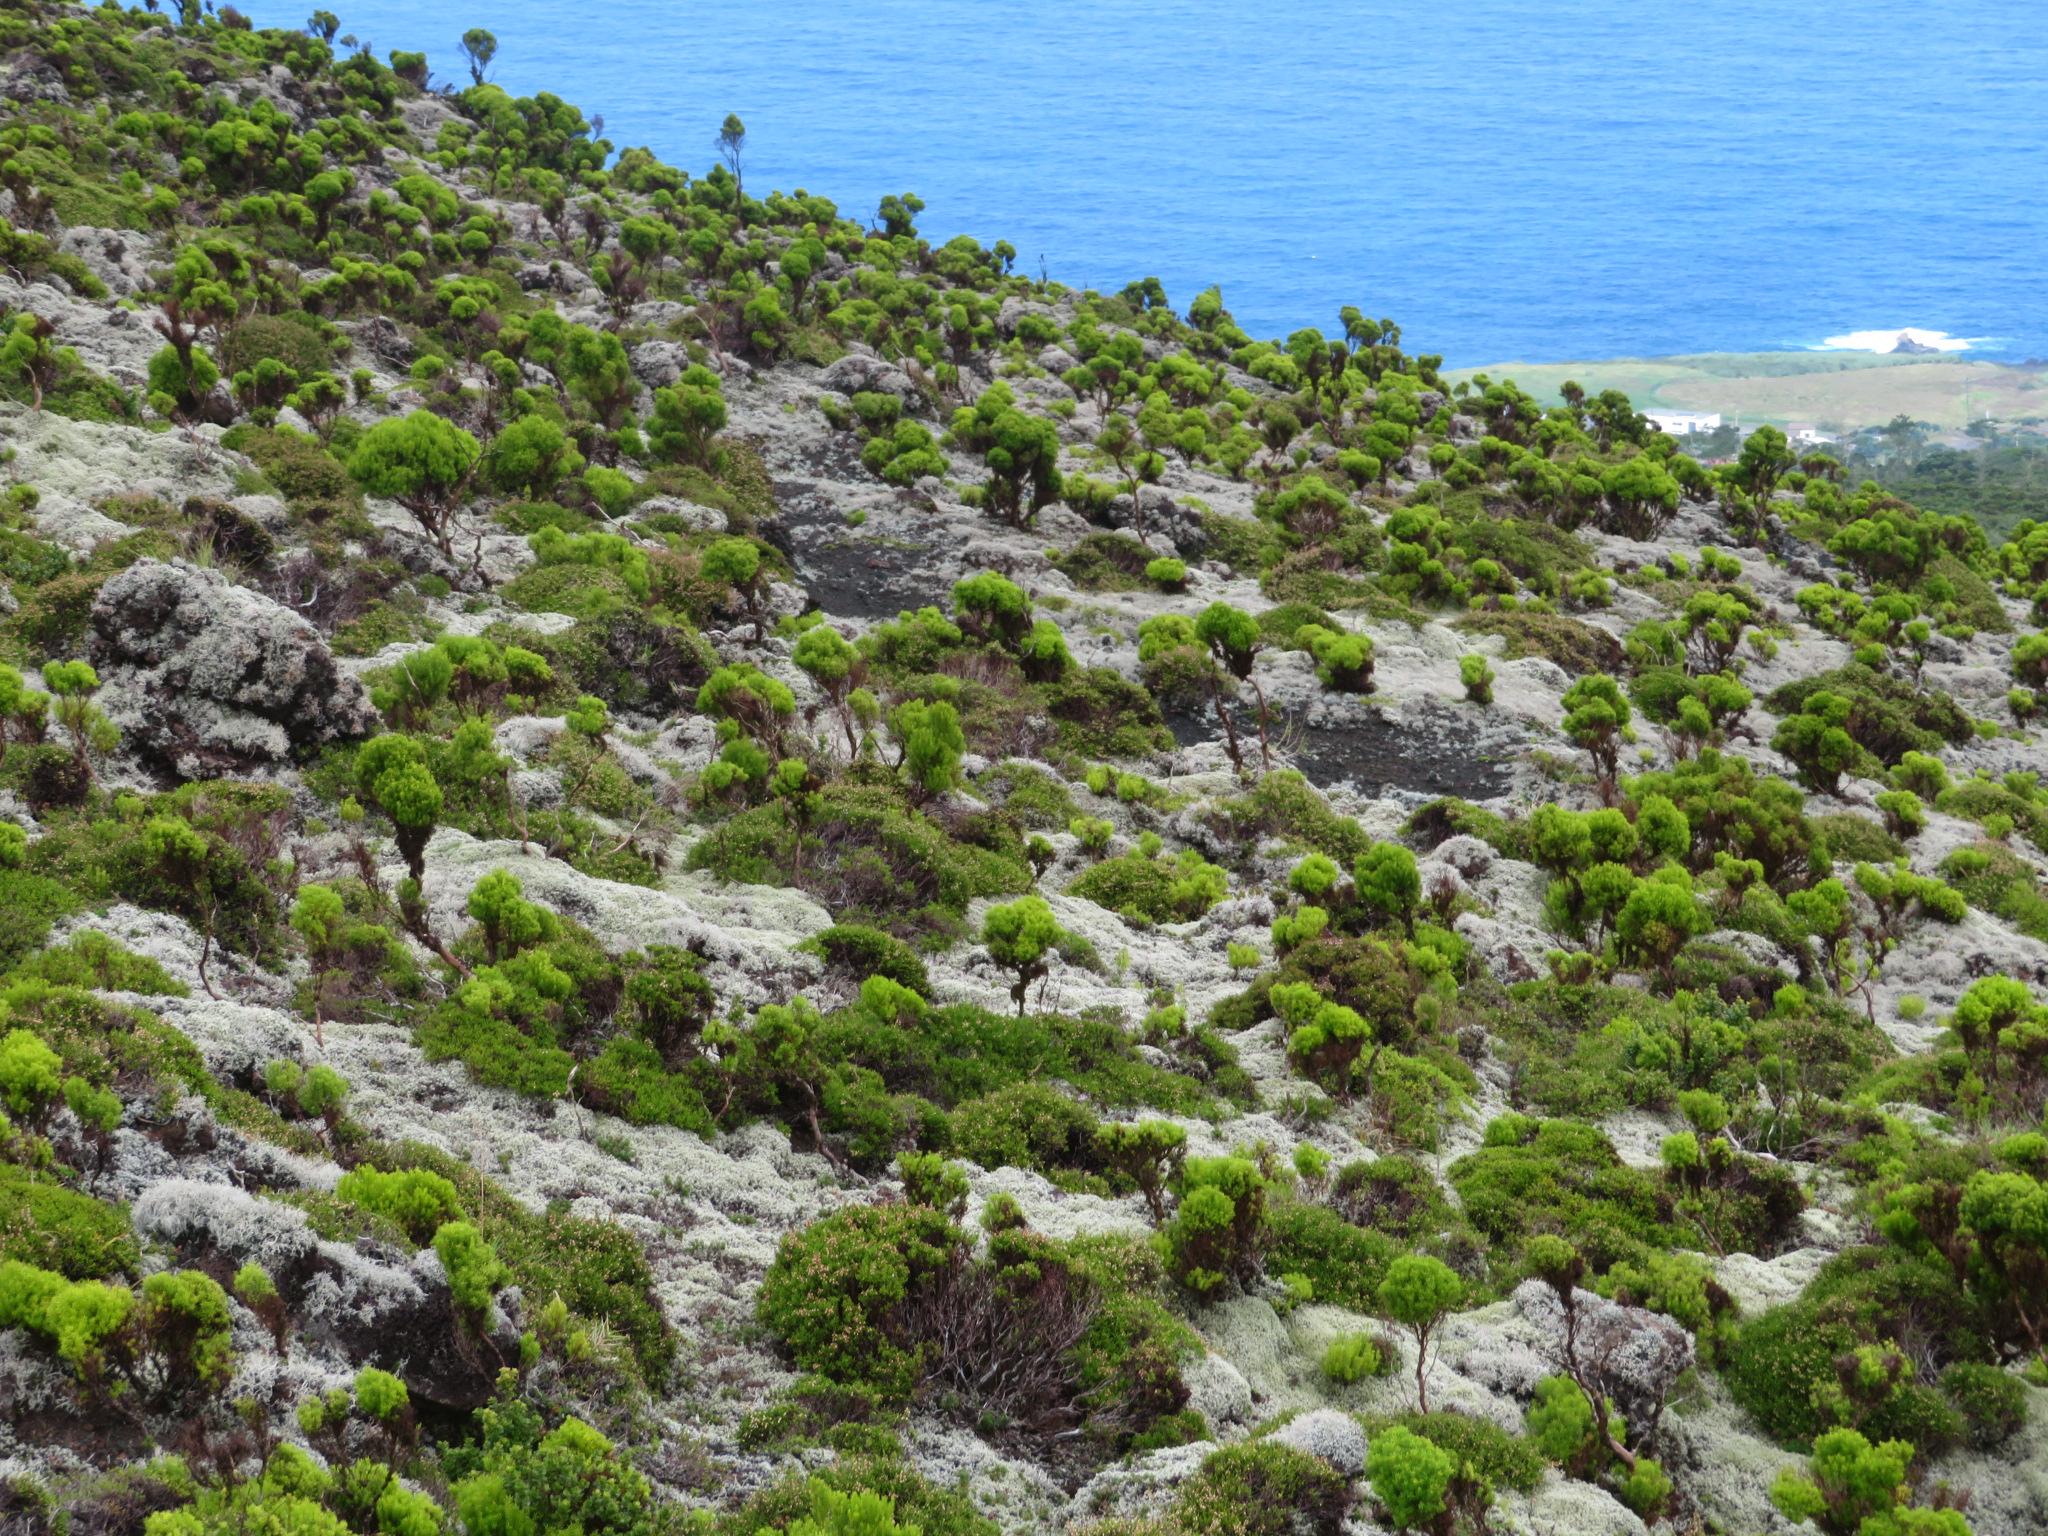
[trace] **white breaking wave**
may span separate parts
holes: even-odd
[[[1907,327],[1893,330],[1866,330],[1827,338],[1816,350],[1857,350],[1888,354],[1899,349],[1899,342],[1908,339],[1919,347],[1942,352],[1968,351],[1974,340],[1956,337],[1945,332]]]

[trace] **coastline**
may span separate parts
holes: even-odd
[[[1900,414],[1951,431],[1983,417],[2019,424],[2048,416],[2048,390],[2042,369],[1991,361],[1960,352],[1898,354],[1833,350],[1748,353],[1701,353],[1649,358],[1630,357],[1550,363],[1513,362],[1443,371],[1453,384],[1482,374],[1493,380],[1511,379],[1549,405],[1562,401],[1561,386],[1570,379],[1591,393],[1617,388],[1628,394],[1638,409],[1717,413],[1743,425],[1808,423],[1845,432],[1882,424]]]

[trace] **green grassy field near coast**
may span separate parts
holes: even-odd
[[[1844,430],[1882,424],[1899,415],[1953,430],[1985,416],[2013,424],[2048,416],[2048,393],[2042,370],[1971,360],[1964,355],[1890,354],[1839,352],[1716,353],[1549,364],[1508,363],[1445,372],[1454,382],[1482,373],[1495,380],[1507,378],[1551,404],[1561,400],[1560,385],[1571,379],[1591,393],[1615,388],[1627,393],[1638,408],[1715,412],[1743,424],[1808,422]]]

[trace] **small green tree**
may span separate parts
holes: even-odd
[[[55,347],[52,342],[57,330],[47,319],[28,311],[14,315],[11,323],[0,335],[0,378],[19,378],[28,384],[32,390],[34,411],[41,412],[46,391],[55,384],[66,361],[77,363],[76,349]]]
[[[999,381],[988,388],[974,406],[960,408],[951,423],[956,442],[981,455],[990,475],[982,494],[983,502],[1014,527],[1029,527],[1040,509],[1061,496],[1062,478],[1057,464],[1061,444],[1053,422],[1018,410],[1008,384]]]
[[[1015,583],[995,572],[984,571],[956,583],[953,592],[956,621],[963,630],[980,640],[996,642],[1014,650],[1030,630],[1032,606],[1029,596]]]
[[[1483,655],[1472,654],[1460,657],[1460,681],[1465,690],[1468,701],[1489,706],[1493,701],[1493,686],[1496,676]]]
[[[1447,1509],[1447,1490],[1458,1465],[1449,1453],[1403,1426],[1396,1425],[1374,1434],[1368,1449],[1366,1471],[1375,1495],[1396,1530],[1433,1529]]]
[[[1839,1428],[1817,1436],[1805,1474],[1786,1466],[1770,1490],[1772,1503],[1791,1521],[1810,1521],[1826,1536],[1969,1536],[1969,1526],[1960,1511],[1904,1508],[1908,1492],[1908,1472],[1916,1453],[1909,1442],[1894,1440],[1874,1445],[1855,1429]]]
[[[290,1325],[289,1312],[268,1271],[254,1260],[243,1263],[232,1278],[235,1297],[256,1316],[270,1333],[280,1361],[289,1359]]]
[[[1259,1164],[1246,1157],[1189,1158],[1182,1164],[1180,1205],[1163,1233],[1171,1271],[1178,1282],[1204,1301],[1212,1299],[1233,1281],[1241,1285],[1253,1283],[1263,1270],[1265,1252],[1270,1236],[1267,1219],[1268,1177]]]
[[[1049,974],[1045,957],[1067,938],[1044,899],[1027,895],[1014,903],[991,907],[983,920],[982,940],[995,964],[1018,974],[1010,992],[1021,1018],[1025,1012],[1027,991],[1031,983]]]
[[[965,748],[965,738],[957,711],[950,702],[910,700],[896,707],[889,720],[900,749],[899,766],[906,772],[916,790],[925,795],[935,795],[955,786],[960,781],[960,764]]]
[[[743,187],[743,163],[747,138],[747,129],[737,114],[728,113],[714,140],[714,148],[735,182],[734,208],[740,227],[745,228],[746,214]]]
[[[215,361],[204,348],[193,345],[182,351],[173,345],[167,345],[151,358],[147,370],[147,397],[153,410],[175,421],[192,421],[200,417],[221,377]]]
[[[431,411],[417,410],[402,418],[386,418],[366,431],[347,461],[348,472],[368,494],[395,500],[407,509],[444,557],[454,564],[451,518],[482,456],[475,438]]]
[[[491,1315],[494,1293],[510,1278],[495,1249],[468,1221],[452,1221],[441,1226],[435,1233],[432,1246],[441,1263],[448,1282],[457,1317],[466,1328],[479,1333]]]
[[[1054,682],[1063,677],[1073,662],[1063,631],[1052,620],[1038,620],[1020,644],[1019,655],[1021,668],[1028,680],[1035,682]]]
[[[479,880],[467,898],[466,909],[483,931],[489,960],[494,964],[533,944],[550,941],[561,932],[554,912],[523,898],[523,888],[518,879],[500,867]]]
[[[2037,688],[2048,686],[2048,631],[2018,638],[2012,649],[2012,674],[2019,683]]]
[[[557,424],[538,414],[525,415],[506,426],[492,442],[484,467],[486,476],[499,490],[537,499],[549,495],[562,480],[580,473],[584,466],[583,459]]]
[[[1631,708],[1612,676],[1594,672],[1582,677],[1563,694],[1564,732],[1574,744],[1589,752],[1603,785],[1611,787],[1617,775],[1619,750],[1631,718]]]
[[[728,423],[728,410],[718,375],[702,365],[690,365],[675,385],[655,390],[655,409],[645,433],[654,457],[709,469],[714,462],[714,438]]]
[[[61,1088],[61,1059],[37,1034],[25,1029],[13,1029],[0,1039],[0,1103],[35,1130],[40,1128],[57,1101]]]
[[[445,698],[454,680],[456,665],[448,652],[438,647],[403,655],[394,667],[389,682],[371,689],[372,702],[398,725],[419,726],[434,707]]]
[[[160,1411],[188,1410],[227,1382],[234,1365],[229,1314],[225,1291],[210,1277],[194,1269],[154,1273],[144,1280],[136,1322],[142,1345],[134,1371]]]
[[[323,1017],[323,979],[336,965],[348,926],[344,904],[340,895],[327,885],[309,882],[301,887],[289,917],[290,926],[299,934],[306,945],[311,973],[317,1042],[324,1048]]]
[[[1690,878],[1681,867],[1668,866],[1631,885],[1614,919],[1615,943],[1625,963],[1641,964],[1662,974],[1668,982],[1677,955],[1692,938],[1705,931],[1712,923],[1697,901]]]
[[[374,738],[358,752],[355,766],[358,788],[378,805],[393,822],[396,844],[414,882],[424,877],[423,854],[443,808],[444,798],[416,742],[404,736],[387,735]]]
[[[1337,1336],[1324,1351],[1321,1364],[1325,1377],[1344,1385],[1352,1385],[1371,1376],[1380,1375],[1386,1364],[1378,1346],[1368,1334],[1351,1333]]]
[[[166,879],[187,894],[201,917],[202,949],[198,967],[199,974],[210,995],[219,999],[208,978],[207,965],[210,958],[211,936],[218,907],[218,897],[213,887],[211,848],[206,836],[181,817],[171,815],[154,817],[145,829],[144,846],[149,856]]]
[[[1221,601],[1208,606],[1194,622],[1194,639],[1208,647],[1219,669],[1238,680],[1251,682],[1257,699],[1262,761],[1267,769],[1271,764],[1266,732],[1267,712],[1263,693],[1253,676],[1254,661],[1264,642],[1257,621],[1244,611]],[[1242,774],[1243,766],[1234,724],[1224,704],[1224,695],[1220,686],[1213,689],[1215,707],[1226,732],[1226,742],[1234,765]]]
[[[90,699],[100,686],[95,670],[83,660],[45,662],[43,678],[54,700],[53,713],[71,738],[77,767],[91,782],[98,782],[91,761],[91,753],[111,753],[119,744],[119,730]]]
[[[808,1515],[795,1520],[788,1528],[788,1536],[921,1536],[922,1526],[897,1522],[895,1499],[867,1489],[841,1491],[815,1478],[809,1486],[811,1503]]]
[[[1611,531],[1639,540],[1654,539],[1681,499],[1681,486],[1654,456],[1645,453],[1611,466],[1602,474],[1600,484],[1613,515]]]
[[[1173,1181],[1185,1156],[1186,1131],[1174,1122],[1154,1119],[1135,1123],[1104,1123],[1096,1132],[1096,1148],[1106,1164],[1135,1184],[1148,1203],[1155,1224],[1165,1222],[1164,1188]]]
[[[1354,879],[1359,900],[1366,906],[1388,918],[1401,922],[1412,939],[1414,932],[1414,915],[1421,898],[1421,882],[1415,858],[1410,850],[1397,843],[1379,842],[1358,856],[1354,865]]]
[[[1835,794],[1839,789],[1841,775],[1861,760],[1861,750],[1846,728],[1854,708],[1852,701],[1822,690],[1811,694],[1798,712],[1785,718],[1772,738],[1772,747],[1797,765],[1802,782],[1821,793]]]
[[[759,549],[748,539],[736,538],[720,538],[706,548],[700,557],[700,572],[705,580],[730,587],[744,603],[755,628],[755,640],[765,639],[766,630],[765,604],[767,580]]]
[[[1416,1378],[1421,1411],[1428,1412],[1426,1383],[1427,1353],[1431,1337],[1441,1322],[1463,1298],[1465,1286],[1456,1273],[1440,1261],[1430,1256],[1410,1254],[1393,1260],[1376,1294],[1380,1311],[1392,1321],[1408,1328],[1417,1340]]]
[[[841,722],[847,741],[849,763],[859,756],[859,743],[849,702],[849,691],[865,673],[865,664],[855,647],[828,623],[820,623],[802,633],[793,649],[791,659],[796,666],[810,676],[827,698]]]
[[[468,62],[474,86],[481,87],[485,82],[485,72],[495,57],[498,45],[496,37],[483,27],[467,29],[461,36],[461,49]],[[315,15],[324,19],[328,13],[320,12]],[[332,27],[326,29],[331,37]]]

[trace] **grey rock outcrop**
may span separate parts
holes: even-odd
[[[1657,1422],[1666,1399],[1680,1375],[1694,1364],[1695,1348],[1691,1335],[1669,1317],[1639,1308],[1618,1305],[1582,1289],[1574,1295],[1578,1319],[1576,1342],[1579,1360],[1627,1420],[1633,1433],[1642,1434]],[[1550,1339],[1553,1348],[1561,1352],[1566,1322],[1556,1292],[1539,1280],[1528,1280],[1516,1289],[1513,1300],[1524,1316]]]
[[[219,572],[176,561],[143,560],[107,581],[92,611],[93,655],[103,681],[100,703],[130,746],[191,778],[216,777],[284,764],[297,753],[324,743],[361,736],[375,730],[379,718],[360,682],[339,673],[332,655],[311,625],[288,609],[247,588],[231,585]]]
[[[133,1221],[139,1236],[174,1247],[186,1260],[263,1264],[309,1340],[353,1364],[371,1364],[397,1372],[416,1395],[449,1407],[474,1408],[490,1400],[498,1368],[517,1358],[519,1331],[504,1309],[495,1304],[481,1332],[458,1323],[445,1270],[431,1247],[408,1256],[318,1240],[302,1212],[229,1186],[168,1178],[155,1184],[134,1204]]]
[[[904,401],[907,408],[914,408],[918,397],[915,385],[903,371],[878,358],[852,354],[835,361],[824,370],[819,382],[826,388],[849,396],[862,391],[891,394]]]

